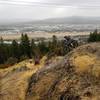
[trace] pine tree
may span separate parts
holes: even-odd
[[[38,47],[39,45],[39,50],[41,51],[41,55],[44,56],[46,54],[48,54],[46,53],[50,50],[49,49],[47,45],[47,43],[42,40],[39,44]]]
[[[2,37],[0,39],[0,45],[3,45],[4,43],[4,41]]]
[[[96,42],[100,41],[100,33],[98,33],[97,28],[92,34],[91,32],[88,40],[88,42]]]
[[[0,64],[2,64],[6,61],[7,57],[6,48],[5,47],[3,38],[1,38],[0,41]]]
[[[31,41],[31,56],[35,56],[35,51],[37,47],[33,38]]]
[[[31,56],[30,49],[31,49],[30,46],[30,41],[26,33],[25,36],[23,33],[21,37],[20,47],[21,55],[27,56],[30,57]]]
[[[12,57],[19,58],[19,47],[18,43],[14,40],[13,39],[11,46]]]
[[[52,41],[51,48],[53,52],[56,52],[57,44],[58,41],[56,36],[54,35],[53,34]]]

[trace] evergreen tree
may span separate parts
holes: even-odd
[[[35,51],[37,47],[33,38],[31,41],[31,56],[35,56]]]
[[[88,42],[96,42],[100,41],[100,33],[98,33],[97,28],[92,34],[91,32],[88,40]]]
[[[52,41],[51,48],[52,50],[50,51],[56,52],[57,45],[57,41],[58,41],[56,36],[54,35],[53,34]]]
[[[54,48],[57,47],[57,37],[54,35],[53,34],[52,40],[52,44]]]
[[[18,43],[14,40],[13,39],[11,46],[12,57],[19,58],[19,47]]]
[[[0,41],[0,64],[4,63],[6,61],[7,57],[6,49],[4,43],[3,38],[1,38]]]
[[[4,41],[2,37],[0,39],[0,45],[4,45]]]
[[[41,55],[43,55],[48,54],[46,53],[50,50],[49,49],[47,45],[47,43],[42,40],[39,44],[38,47],[39,45],[39,50],[41,51]]]
[[[21,37],[20,47],[21,55],[27,56],[30,57],[31,56],[30,49],[31,49],[30,46],[30,41],[26,33],[25,36],[23,33]]]

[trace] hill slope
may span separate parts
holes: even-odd
[[[42,59],[41,64],[42,65],[36,66],[30,65],[27,61],[23,62],[25,65],[25,66],[21,63],[17,65],[10,68],[4,69],[5,70],[0,70],[0,100],[100,100],[100,43],[92,43],[94,44],[89,44],[79,47],[64,57],[61,58],[61,57],[54,58],[49,61],[45,64],[45,58]]]
[[[45,97],[45,100],[100,100],[100,43],[95,43],[93,44],[89,44],[85,46],[80,47],[76,49],[72,52],[70,53],[54,66],[52,66],[41,71],[38,73],[32,75],[34,76],[31,77],[27,93],[27,100],[44,100]]]
[[[26,91],[28,86],[28,81],[32,75],[34,73],[40,69],[40,68],[44,66],[45,56],[41,61],[40,65],[35,66],[33,61],[33,63],[30,63],[30,60],[27,60],[19,63],[6,69],[0,69],[0,100],[25,100]]]

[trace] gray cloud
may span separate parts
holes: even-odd
[[[100,16],[100,0],[0,0],[0,22],[2,23],[4,21],[11,21],[24,20],[22,21],[27,20],[33,20],[49,18],[56,17],[78,16]]]

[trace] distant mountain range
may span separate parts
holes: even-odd
[[[33,23],[46,24],[44,23],[49,24],[100,24],[100,17],[78,17],[80,16],[76,17],[78,16],[74,16],[72,17],[57,18],[54,18],[42,20],[33,22]]]
[[[1,21],[0,24],[1,25],[8,25],[13,24],[11,25],[15,24],[13,25],[19,24],[23,24],[21,25],[26,24],[100,24],[100,17],[90,17],[76,16],[71,16],[73,17],[69,17],[57,18],[48,18],[48,19],[33,21],[35,20],[30,21],[23,19],[25,20],[19,19],[18,18],[16,22],[16,20],[14,21],[15,20],[11,21],[3,21],[5,22]]]

